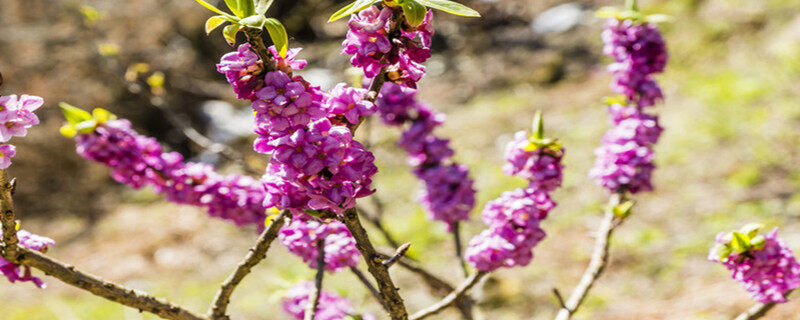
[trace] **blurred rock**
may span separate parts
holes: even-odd
[[[547,10],[538,15],[531,24],[532,29],[538,34],[559,33],[568,31],[578,25],[585,18],[585,12],[581,5],[577,3],[568,3],[566,4],[560,5]]]

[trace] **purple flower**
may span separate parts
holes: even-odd
[[[416,90],[408,87],[396,84],[391,82],[387,82],[382,86],[381,91],[376,100],[378,111],[383,122],[389,125],[398,126],[408,121],[411,121],[411,113],[416,107]]]
[[[640,107],[652,106],[658,100],[662,98],[661,91],[649,75],[663,72],[668,58],[664,41],[657,27],[653,24],[648,23],[642,24],[629,20],[609,19],[602,36],[604,44],[603,53],[617,61],[609,66],[609,70],[615,77],[611,88],[616,92],[624,95],[634,104]]]
[[[317,267],[318,250],[318,242],[324,238],[325,254],[325,269],[336,273],[347,267],[352,267],[357,265],[361,254],[356,247],[354,239],[344,224],[335,220],[321,221],[304,213],[293,217],[292,222],[282,228],[279,234],[280,241],[291,252],[299,256],[313,269]]]
[[[314,317],[315,320],[342,320],[347,319],[348,315],[354,314],[354,310],[348,300],[334,293],[322,290],[318,302],[317,311]],[[282,299],[284,311],[295,319],[300,320],[304,319],[305,311],[309,302],[309,296],[314,289],[314,284],[310,281],[304,281],[296,284],[289,289],[284,295]],[[362,319],[375,319],[372,315],[364,314]]]
[[[43,99],[36,96],[23,95],[18,98],[15,94],[8,96],[0,96],[0,142],[8,142],[13,136],[21,137],[27,135],[27,129],[34,125],[39,124],[39,119],[33,112],[43,105]]]
[[[415,27],[408,26],[408,28],[401,29],[401,34],[409,39],[414,40],[419,37],[421,45],[430,49],[431,41],[434,31],[432,24],[433,14],[433,10],[428,9],[424,20],[419,26]]]
[[[304,68],[307,64],[307,60],[300,60],[296,59],[297,56],[302,49],[303,48],[292,48],[288,49],[285,58],[280,56],[275,46],[270,46],[268,49],[272,55],[275,60],[277,65],[279,69],[284,66],[294,70],[299,70]]]
[[[254,91],[261,87],[264,70],[256,53],[252,51],[250,44],[243,44],[238,47],[237,51],[226,54],[222,57],[220,62],[217,66],[217,70],[225,75],[227,80],[233,87],[238,98],[243,99],[251,99]]]
[[[231,221],[238,225],[254,224],[260,226],[265,218],[265,208],[263,204],[266,193],[262,184],[250,177],[218,174],[211,165],[189,162],[184,163],[181,155],[173,152],[165,153],[154,138],[142,136],[133,130],[128,120],[121,119],[108,121],[97,127],[93,133],[80,134],[76,137],[77,153],[86,158],[106,165],[111,168],[111,175],[116,181],[138,188],[151,185],[157,193],[163,193],[169,201],[203,208],[212,216]]]
[[[467,261],[477,269],[481,271],[489,272],[501,267],[526,266],[533,257],[532,249],[545,237],[545,233],[539,226],[540,221],[547,217],[548,213],[555,205],[545,192],[528,188],[505,192],[499,198],[487,203],[482,213],[483,221],[490,227],[471,240],[465,254]]]
[[[343,115],[350,124],[358,124],[360,117],[366,117],[376,113],[376,107],[372,102],[363,99],[368,90],[359,88],[349,88],[343,83],[339,83],[330,91],[330,95],[326,103],[328,111],[331,115]]]
[[[11,282],[23,282],[30,281],[40,288],[45,288],[46,286],[41,279],[32,276],[30,267],[14,264],[0,257],[0,272]],[[19,230],[17,234],[20,246],[27,248],[34,251],[44,252],[51,246],[55,244],[55,241],[49,238],[37,235],[24,230]],[[0,236],[2,236],[2,232],[0,229]]]
[[[563,165],[561,164],[561,160],[564,154],[564,149],[556,146],[547,146],[539,147],[534,150],[528,151],[531,144],[525,131],[520,131],[515,134],[515,139],[508,144],[506,148],[505,155],[507,163],[503,166],[503,172],[508,175],[516,175],[521,177],[530,181],[530,187],[539,190],[548,191],[552,191],[561,186]]]
[[[352,66],[362,68],[366,76],[370,78],[375,77],[380,71],[385,64],[382,60],[384,55],[391,51],[392,45],[386,34],[388,30],[388,22],[392,15],[392,8],[386,7],[379,9],[376,5],[352,15],[348,24],[349,28],[346,38],[343,43],[344,48],[341,53],[352,55],[351,62]]]
[[[463,165],[451,164],[424,169],[420,169],[415,172],[424,184],[424,188],[421,194],[420,199],[421,204],[425,207],[428,213],[428,217],[433,220],[443,221],[451,227],[454,222],[469,220],[469,213],[475,205],[475,190],[473,186],[473,180],[468,177],[469,172],[467,167]]]
[[[731,241],[731,234],[723,232],[717,236],[717,246],[709,255],[709,260],[719,262],[732,272],[732,278],[739,282],[749,292],[752,299],[762,303],[779,303],[786,302],[784,294],[800,286],[800,265],[795,258],[792,251],[782,240],[777,237],[777,227],[764,236],[763,247],[759,249],[753,248],[740,253],[734,252],[721,260],[717,250],[719,246],[729,246]]]
[[[2,144],[0,147],[0,169],[7,169],[11,164],[11,160],[16,154],[16,150],[15,146],[7,144]]]

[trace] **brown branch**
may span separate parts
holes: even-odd
[[[778,304],[775,303],[759,303],[754,305],[746,311],[738,315],[734,320],[754,320],[759,319],[765,315],[770,310]],[[784,295],[784,297],[788,297],[794,290],[788,290]]]
[[[469,274],[469,270],[466,262],[463,255],[462,242],[460,232],[460,225],[458,221],[453,223],[451,232],[453,236],[454,241],[454,245],[457,259],[464,276],[467,277]]]
[[[578,309],[584,301],[593,285],[603,272],[608,262],[610,245],[609,241],[615,228],[620,225],[622,220],[617,218],[613,209],[622,202],[623,195],[620,193],[616,193],[611,196],[602,221],[597,231],[594,248],[590,262],[581,279],[564,305],[559,311],[556,316],[555,320],[568,320]]]
[[[222,284],[213,301],[209,311],[209,319],[216,320],[225,320],[229,319],[226,313],[227,307],[230,301],[230,296],[246,275],[250,273],[251,269],[266,257],[267,252],[272,242],[277,236],[278,232],[285,222],[286,218],[290,217],[289,210],[283,210],[276,216],[267,228],[263,231],[254,247],[250,249],[248,253],[235,269]]]
[[[390,258],[383,261],[382,264],[388,268],[389,268],[401,258],[404,256],[410,247],[411,243],[409,242],[404,244],[397,248],[396,252]]]
[[[375,279],[383,301],[386,303],[390,315],[393,320],[408,320],[408,315],[403,300],[393,282],[389,274],[387,266],[383,265],[380,257],[376,252],[370,240],[366,231],[361,224],[358,214],[355,208],[345,210],[343,217],[343,221],[356,241],[356,245],[366,262],[368,267],[368,271]]]
[[[314,320],[318,307],[318,305],[322,290],[322,283],[324,278],[325,266],[325,238],[323,237],[317,241],[317,248],[318,252],[317,261],[317,267],[313,290],[309,295],[308,300],[308,304],[305,309],[304,320]]]
[[[468,291],[482,279],[488,273],[482,272],[475,272],[468,277],[459,287],[440,301],[424,309],[419,311],[411,316],[409,320],[420,320],[432,315],[436,314],[448,307],[458,300],[462,296],[466,295]]]
[[[14,211],[13,200],[11,196],[14,184],[9,181],[5,170],[0,170],[0,207],[2,207],[2,219],[3,241],[0,253],[4,259],[12,263],[35,268],[70,285],[80,288],[93,294],[114,302],[137,309],[143,312],[150,312],[164,319],[179,320],[204,320],[205,318],[181,307],[173,304],[165,300],[156,298],[145,293],[116,284],[79,270],[74,267],[48,257],[38,252],[19,246],[16,234],[16,222],[14,218]]]

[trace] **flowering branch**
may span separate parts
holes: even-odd
[[[455,290],[438,302],[414,314],[409,318],[412,320],[420,320],[438,313],[451,305],[464,295],[486,275],[489,273],[480,271],[472,274]]]
[[[286,218],[290,217],[289,210],[283,210],[277,215],[259,237],[257,243],[248,253],[243,260],[222,284],[220,289],[214,299],[211,307],[209,311],[209,318],[213,320],[220,319],[229,319],[225,314],[230,301],[230,297],[233,292],[246,275],[250,273],[251,269],[266,257],[267,252],[272,242],[277,236],[278,232],[285,222]]]
[[[76,269],[75,267],[50,258],[38,252],[19,246],[16,231],[16,222],[14,218],[14,209],[12,195],[14,183],[9,181],[5,170],[0,170],[0,205],[2,212],[3,243],[0,252],[2,258],[12,263],[35,268],[68,284],[77,287],[108,300],[146,312],[151,313],[165,319],[178,320],[204,320],[205,318],[181,307],[173,304],[163,299],[159,299],[142,292],[122,286]]]
[[[623,195],[620,193],[615,193],[611,197],[603,218],[597,231],[594,248],[590,262],[581,279],[566,302],[564,302],[555,319],[558,320],[568,320],[579,308],[588,294],[590,290],[605,268],[609,259],[610,240],[613,230],[621,224],[623,218],[618,218],[614,210],[622,201]]]
[[[322,289],[322,284],[325,271],[325,238],[323,237],[317,241],[317,248],[318,252],[317,259],[317,268],[313,290],[308,297],[310,297],[303,320],[314,320],[317,310]]]
[[[343,215],[343,222],[350,231],[356,241],[356,245],[363,256],[368,266],[368,271],[376,280],[381,297],[389,311],[390,315],[393,320],[405,320],[409,318],[403,301],[388,272],[388,267],[382,264],[382,260],[379,255],[375,250],[368,236],[366,231],[361,224],[357,211],[353,208],[345,211]]]

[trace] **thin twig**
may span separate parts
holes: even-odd
[[[376,213],[371,214],[367,212],[361,207],[357,207],[357,209],[364,218],[374,226],[383,237],[389,245],[395,248],[399,247],[399,243],[389,232],[383,225],[380,219],[380,213],[376,212]],[[373,195],[370,197],[374,197],[377,195]]]
[[[351,271],[375,298],[387,312],[389,311],[382,299],[379,292],[373,285],[363,272],[356,267],[350,267]]]
[[[603,220],[598,228],[591,260],[580,281],[573,291],[569,298],[556,315],[556,320],[568,320],[578,309],[584,301],[590,290],[605,268],[609,257],[610,241],[613,231],[620,224],[617,220],[613,208],[621,203],[623,195],[620,193],[616,193],[611,196],[608,206],[605,211]]]
[[[305,310],[304,320],[314,320],[317,311],[319,300],[322,290],[322,283],[324,278],[325,268],[325,238],[323,237],[317,241],[317,248],[318,252],[317,261],[317,267],[313,291],[309,294],[308,303]]]
[[[462,242],[460,232],[460,225],[458,221],[453,223],[451,232],[453,236],[455,249],[457,258],[461,268],[463,272],[464,277],[467,277],[469,274],[469,270],[466,262],[463,255]]]
[[[70,285],[80,288],[93,294],[114,302],[137,309],[144,312],[149,312],[162,318],[174,320],[201,320],[205,318],[181,307],[173,304],[165,300],[156,298],[145,293],[116,284],[79,270],[74,267],[48,257],[38,252],[19,246],[16,234],[16,221],[14,217],[13,199],[10,195],[14,185],[8,181],[6,170],[0,170],[0,207],[2,207],[2,219],[3,241],[0,253],[4,259],[12,263],[26,266],[37,269]]]
[[[230,301],[230,296],[246,275],[250,273],[251,269],[266,257],[267,252],[272,242],[277,236],[278,232],[285,222],[285,219],[291,215],[288,210],[283,210],[275,217],[267,228],[263,231],[254,247],[250,249],[248,253],[235,269],[222,284],[213,301],[208,313],[211,320],[225,320],[229,319],[226,315],[227,307]]]
[[[557,303],[558,301],[560,307],[565,309],[567,308],[564,300],[563,297],[560,292],[557,288],[553,288],[552,290],[553,294],[557,300]]]
[[[411,243],[409,242],[398,247],[394,255],[390,257],[390,258],[383,261],[382,264],[388,268],[389,268],[402,257],[404,256],[410,247]]]
[[[738,315],[734,320],[754,320],[759,319],[765,315],[770,310],[778,304],[775,303],[759,303],[754,305],[746,311]],[[788,297],[794,290],[788,290],[784,295],[784,297]]]
[[[459,287],[440,301],[424,309],[419,311],[411,316],[409,320],[420,320],[432,315],[436,314],[453,304],[459,297],[463,296],[488,273],[482,272],[475,272],[468,277]]]
[[[370,240],[366,231],[361,224],[358,213],[354,207],[345,211],[343,215],[343,221],[356,241],[356,245],[366,262],[368,267],[368,272],[375,278],[378,288],[385,303],[389,310],[390,317],[394,320],[405,320],[409,318],[403,301],[389,274],[387,267],[383,265],[380,257],[376,252]]]

